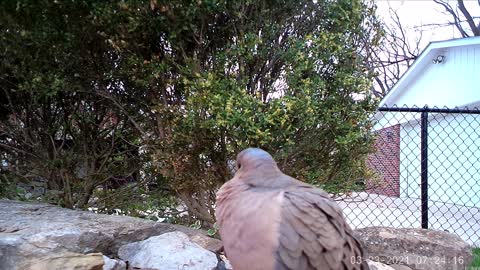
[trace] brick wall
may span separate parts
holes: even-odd
[[[368,156],[367,162],[368,166],[376,172],[378,178],[367,181],[367,192],[377,194],[395,197],[399,197],[400,191],[400,124],[386,128],[377,131],[377,138],[375,142],[375,146],[376,152]]]

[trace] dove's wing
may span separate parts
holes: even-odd
[[[352,231],[346,223],[340,208],[324,191],[306,185],[304,186],[296,186],[285,189],[281,210],[281,223],[279,227],[279,244],[276,253],[277,265],[276,270],[345,270],[349,269],[356,270],[365,270],[369,268],[362,260],[362,250],[359,243],[352,235]]]

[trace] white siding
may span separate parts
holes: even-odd
[[[400,197],[416,198],[420,198],[421,163],[420,156],[420,145],[421,141],[420,130],[420,124],[416,121],[412,121],[401,126],[400,133],[401,138],[400,141]]]
[[[452,114],[441,114],[429,116],[428,137],[428,158],[429,194],[430,200],[440,202],[476,207],[480,207],[480,115]],[[420,198],[420,126],[418,122],[410,122],[403,125],[401,129],[400,180],[400,193],[402,197]]]
[[[445,49],[441,52],[432,53],[431,60],[440,54],[445,56],[444,62],[435,64],[430,61],[423,70],[421,74],[415,74],[415,78],[411,82],[402,92],[395,101],[396,105],[401,106],[405,104],[409,106],[417,106],[422,107],[427,104],[430,107],[436,106],[441,107],[445,106],[450,107],[461,106],[480,101],[480,46],[465,46]]]

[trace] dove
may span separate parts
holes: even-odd
[[[282,173],[271,155],[262,149],[248,148],[239,153],[236,160],[237,170],[233,178],[222,185],[217,193],[215,213],[225,253],[234,270],[365,270],[370,269],[365,262],[362,247],[353,235],[353,231],[346,222],[341,209],[326,192]]]

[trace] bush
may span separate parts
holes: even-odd
[[[364,160],[372,141],[368,116],[375,104],[369,94],[371,75],[366,70],[365,60],[370,49],[378,43],[380,32],[372,3],[359,0],[313,1],[151,1],[149,6],[143,1],[7,1],[0,3],[0,29],[4,29],[0,41],[0,79],[4,85],[5,99],[0,99],[0,149],[4,150],[10,164],[16,164],[9,181],[31,181],[32,177],[42,177],[55,202],[68,207],[129,210],[146,195],[155,197],[149,185],[156,182],[161,197],[176,196],[187,209],[190,217],[210,226],[214,223],[215,190],[232,176],[232,162],[239,151],[247,147],[260,147],[272,153],[286,173],[339,194],[357,188],[356,181],[368,174]],[[112,189],[111,179],[133,179],[133,183]]]

